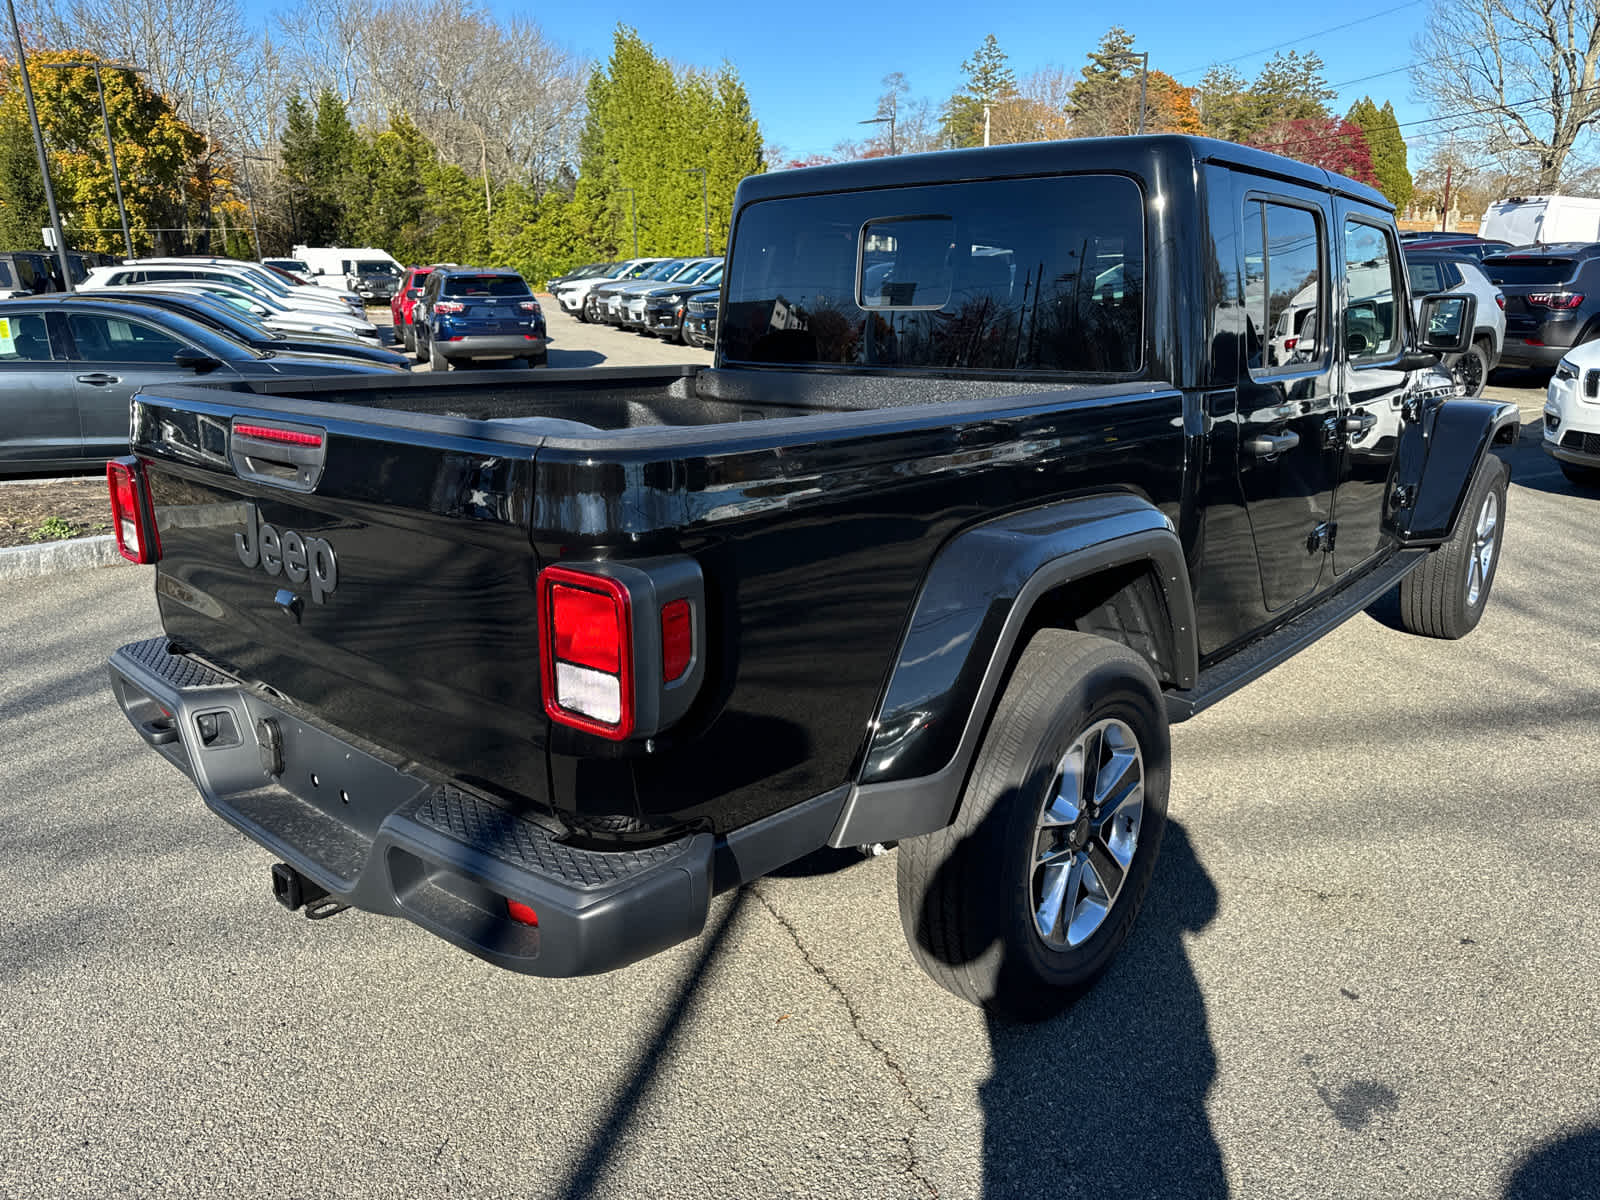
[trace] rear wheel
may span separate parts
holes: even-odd
[[[1600,469],[1567,462],[1559,461],[1560,469],[1567,480],[1577,486],[1588,488],[1600,488]]]
[[[451,370],[451,363],[439,350],[435,342],[431,338],[428,347],[428,358],[431,369],[436,372]]]
[[[408,324],[401,326],[401,341],[403,349],[406,353],[415,356],[416,352],[415,330]]]
[[[1506,506],[1508,470],[1499,459],[1488,455],[1477,469],[1451,539],[1434,550],[1400,584],[1400,612],[1402,625],[1410,632],[1436,638],[1457,639],[1474,630],[1485,609],[1498,566]]]
[[[548,364],[548,351],[542,351],[537,354],[524,357],[523,361],[528,368],[546,367]]]
[[[1451,375],[1463,397],[1479,397],[1484,390],[1489,369],[1489,355],[1482,342],[1475,343],[1463,352],[1451,368]]]
[[[1165,825],[1170,755],[1167,719],[1156,678],[1143,658],[1118,643],[1076,632],[1043,629],[1030,640],[997,707],[953,823],[944,830],[900,842],[896,879],[901,918],[913,955],[931,978],[958,996],[1012,1019],[1041,1020],[1061,1010],[1100,977],[1129,933],[1149,884]]]

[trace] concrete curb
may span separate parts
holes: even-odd
[[[39,577],[67,571],[123,564],[131,565],[118,551],[114,534],[94,537],[72,539],[0,549],[0,580]]]

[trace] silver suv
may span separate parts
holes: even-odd
[[[1461,355],[1450,356],[1444,364],[1464,396],[1476,396],[1482,394],[1489,372],[1498,365],[1503,351],[1506,327],[1504,294],[1490,280],[1476,261],[1449,251],[1417,247],[1404,250],[1415,308],[1420,312],[1420,298],[1432,294],[1456,291],[1467,292],[1477,297],[1476,326],[1472,346]]]

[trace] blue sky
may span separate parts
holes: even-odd
[[[906,6],[827,0],[804,4],[702,0],[698,3],[593,8],[568,3],[535,14],[547,34],[590,58],[605,57],[617,21],[633,24],[658,53],[681,62],[710,67],[725,58],[738,67],[768,143],[782,145],[791,154],[828,151],[839,140],[859,138],[873,130],[855,123],[873,114],[883,75],[898,70],[906,75],[914,95],[940,101],[963,83],[959,65],[993,32],[1019,75],[1052,63],[1076,70],[1113,20],[1135,35],[1137,49],[1150,51],[1152,69],[1163,69],[1193,86],[1211,61],[1231,59],[1248,80],[1272,52],[1240,56],[1276,43],[1322,55],[1330,84],[1362,79],[1342,90],[1337,105],[1342,112],[1363,94],[1393,101],[1400,121],[1424,117],[1427,111],[1410,100],[1410,80],[1404,68],[1412,59],[1411,44],[1426,19],[1427,1],[1369,0],[1352,6],[1277,4],[1250,12],[1268,19],[1240,20],[1244,10],[1183,0],[1133,0],[1113,6],[1036,3],[997,6],[940,0],[920,0]],[[1317,32],[1387,10],[1388,15],[1330,32]],[[514,11],[504,0],[491,0],[498,12]]]
[[[593,60],[607,57],[617,22],[634,25],[659,54],[681,63],[711,68],[725,59],[737,66],[766,140],[793,155],[828,151],[840,140],[861,138],[873,130],[856,122],[873,114],[883,75],[903,71],[914,96],[939,102],[963,84],[960,64],[993,32],[1019,77],[1051,63],[1076,71],[1113,20],[1128,29],[1151,56],[1151,65],[1193,86],[1211,62],[1230,59],[1248,80],[1271,55],[1270,47],[1316,52],[1324,59],[1328,83],[1343,86],[1335,106],[1342,112],[1363,94],[1392,101],[1402,123],[1428,115],[1410,96],[1411,40],[1422,30],[1430,0],[1370,0],[1348,7],[1320,4],[1278,4],[1244,14],[1244,10],[1189,0],[1131,0],[1112,6],[1033,2],[990,8],[980,3],[926,0],[902,6],[847,0],[812,0],[807,5],[770,0],[713,0],[596,7],[570,2],[537,9],[515,0],[487,0],[494,12],[532,16],[552,39]],[[257,11],[278,7],[273,0],[246,0]],[[1427,142],[1414,141],[1413,163]],[[1414,137],[1426,126],[1405,130]]]

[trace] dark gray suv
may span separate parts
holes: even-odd
[[[1568,349],[1600,335],[1600,244],[1566,243],[1532,247],[1483,259],[1482,269],[1505,295],[1506,334],[1500,365],[1506,367],[1532,367],[1553,370]]]

